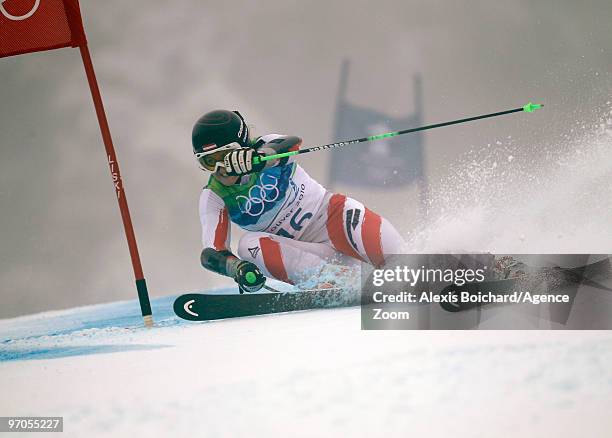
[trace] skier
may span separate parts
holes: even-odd
[[[267,276],[294,285],[324,274],[341,276],[347,266],[361,260],[377,267],[384,265],[386,255],[399,253],[403,244],[401,236],[389,222],[350,197],[329,191],[311,177],[290,157],[254,163],[256,157],[298,150],[302,142],[299,137],[270,134],[251,140],[245,120],[238,111],[216,110],[205,114],[195,122],[192,134],[193,151],[202,169],[211,174],[208,183],[202,191],[199,202],[203,248],[200,261],[205,268],[234,279],[239,286],[240,292],[255,292],[263,287]],[[238,243],[237,256],[230,250],[230,220],[247,231]]]

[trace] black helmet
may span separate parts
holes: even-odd
[[[205,114],[197,120],[193,128],[192,135],[193,154],[199,154],[213,150],[227,145],[233,143],[237,143],[242,147],[249,147],[249,135],[248,128],[243,118],[238,111],[219,110],[215,110]]]

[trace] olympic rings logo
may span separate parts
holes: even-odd
[[[8,12],[6,10],[3,5],[3,3],[8,0],[0,0],[0,12],[8,19],[13,21],[17,21],[24,20],[31,17],[37,10],[39,6],[40,2],[40,0],[35,0],[35,2],[33,8],[27,13],[21,16],[16,16],[12,15]]]
[[[255,217],[261,215],[265,209],[265,204],[276,201],[280,195],[280,191],[277,186],[278,178],[271,175],[261,175],[259,185],[254,185],[249,189],[248,196],[240,195],[236,196],[240,210],[244,214]],[[263,178],[267,176],[273,181],[265,183]]]

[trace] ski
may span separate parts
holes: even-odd
[[[547,274],[553,277],[556,281],[552,281],[551,290],[571,284],[582,284],[603,290],[612,291],[609,287],[599,284],[596,280],[609,279],[612,275],[612,265],[609,257],[597,262],[574,268],[563,268],[559,267],[547,268],[542,268],[538,274],[506,279],[469,283],[462,286],[452,285],[447,286],[441,291],[441,295],[457,295],[463,292],[467,292],[471,295],[490,292],[494,294],[510,294],[521,286],[532,284],[538,275]],[[441,308],[449,312],[459,312],[483,306],[479,303],[445,302],[440,303]]]
[[[175,314],[182,319],[193,321],[206,321],[250,316],[306,310],[355,306],[359,305],[361,297],[359,291],[347,291],[337,288],[330,289],[317,289],[283,293],[281,292],[245,294],[218,294],[192,293],[179,296],[174,303]]]
[[[339,289],[341,288],[304,290],[293,292],[281,292],[269,287],[265,288],[271,292],[248,294],[220,294],[192,293],[179,296],[174,303],[174,312],[180,318],[191,321],[205,321],[306,310],[358,306],[362,300],[360,291]],[[544,268],[549,272],[556,273],[557,278],[562,277],[564,283],[580,283],[607,290],[612,290],[594,281],[611,277],[612,269],[609,258],[577,268]],[[462,286],[450,285],[443,289],[441,294],[457,294],[464,291],[474,294],[489,292],[497,294],[512,293],[526,278],[508,278],[510,279],[494,280],[477,283],[469,283]],[[479,304],[443,302],[439,305],[448,312],[464,311],[478,306]]]

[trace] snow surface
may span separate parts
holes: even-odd
[[[612,333],[599,331],[361,331],[359,308],[313,311],[202,323],[183,322],[172,315],[173,296],[153,301],[157,327],[143,329],[136,300],[46,313],[0,321],[0,415],[64,416],[64,437],[126,436],[291,437],[350,436],[503,437],[507,436],[606,437],[612,432]]]

